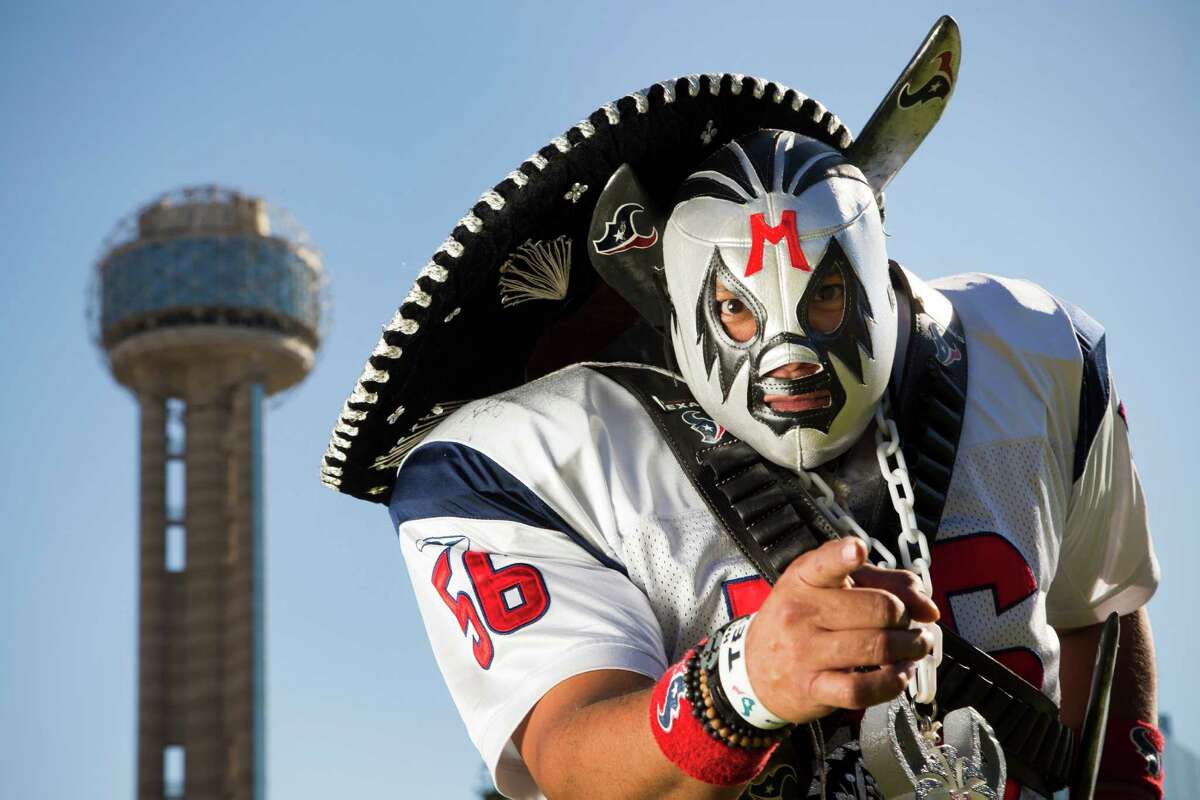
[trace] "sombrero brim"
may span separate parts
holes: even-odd
[[[588,229],[596,199],[614,171],[624,163],[632,165],[649,193],[661,200],[664,208],[684,178],[713,151],[735,138],[761,128],[785,129],[819,139],[844,151],[851,143],[850,131],[820,103],[783,85],[734,74],[712,74],[668,80],[605,105],[537,152],[480,198],[426,265],[381,336],[336,423],[321,466],[322,482],[334,489],[369,501],[387,502],[399,461],[455,406],[526,382],[533,362],[546,362],[542,342],[556,338],[556,359],[595,360],[600,348],[633,322],[628,315],[605,315],[609,325],[592,318],[572,329],[563,323],[586,314],[587,303],[607,291],[590,265],[586,252]]]

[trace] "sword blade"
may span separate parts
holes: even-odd
[[[863,172],[878,197],[940,119],[956,86],[961,52],[961,40],[957,24],[950,16],[942,16],[935,24],[897,80],[846,153],[847,159]]]
[[[1109,615],[1105,622],[1099,639],[1089,700],[1081,733],[1075,775],[1070,791],[1070,800],[1092,800],[1103,750],[1104,738],[1109,708],[1109,703],[1115,670],[1120,625],[1118,615],[1114,612]]]

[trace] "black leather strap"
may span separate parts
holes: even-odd
[[[747,558],[771,584],[794,558],[839,535],[794,473],[766,461],[748,445],[725,432],[712,444],[713,431],[696,425],[698,405],[683,382],[662,371],[635,365],[592,365],[640,400],[698,492]],[[1056,705],[1035,687],[949,629],[943,628],[944,656],[938,674],[938,708],[943,712],[970,705],[988,719],[1004,749],[1010,777],[1047,797],[1068,784],[1074,744],[1072,731],[1060,722]],[[905,381],[893,398],[915,495],[914,508],[921,531],[937,532],[949,489],[965,407],[967,370],[965,340],[957,320],[945,331],[915,304],[906,355]],[[871,533],[893,546],[899,529],[892,514],[884,514]],[[897,289],[909,293],[900,273]]]

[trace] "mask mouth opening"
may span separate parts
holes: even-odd
[[[765,424],[779,436],[796,427],[815,429],[827,433],[832,422],[846,402],[845,391],[827,357],[806,337],[786,333],[774,338],[757,356],[751,374],[760,376],[749,381],[747,403],[751,415]]]
[[[832,382],[828,373],[822,368],[812,374],[794,378],[764,378],[755,382],[751,388],[751,406],[754,411],[800,422],[815,414],[822,414],[833,405]]]

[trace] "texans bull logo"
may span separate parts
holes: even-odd
[[[656,710],[657,721],[662,731],[670,732],[675,721],[681,713],[681,701],[686,693],[686,681],[684,669],[680,665],[671,677],[663,703]]]
[[[1161,752],[1159,744],[1154,741],[1147,729],[1137,725],[1130,729],[1130,738],[1137,752],[1146,760],[1146,774],[1153,778],[1157,778],[1161,771]]]
[[[953,334],[936,322],[930,322],[930,327],[936,347],[936,357],[941,364],[948,367],[961,360],[961,352],[952,339]]]
[[[750,800],[789,800],[794,797],[799,797],[800,787],[800,780],[796,770],[791,764],[779,764],[760,774],[748,787],[747,795]]]
[[[702,444],[716,444],[722,439],[726,432],[725,428],[703,413],[693,409],[684,412],[681,416],[682,420],[694,430],[701,435]]]
[[[900,108],[907,109],[926,102],[935,98],[945,98],[949,95],[954,79],[951,64],[952,54],[949,50],[938,55],[939,65],[937,72],[916,91],[910,93],[910,84],[904,84],[897,98],[897,102]]]
[[[648,233],[638,233],[636,221],[638,215],[644,213],[646,209],[639,203],[625,203],[617,208],[611,220],[605,223],[605,227],[601,237],[592,241],[596,251],[599,255],[613,255],[636,249],[647,249],[658,243],[658,231],[653,225]]]

